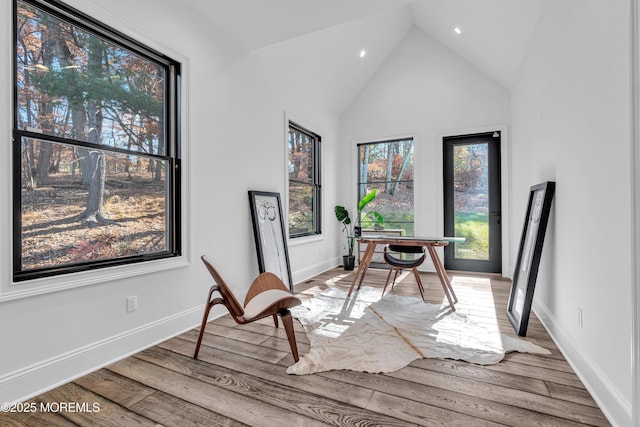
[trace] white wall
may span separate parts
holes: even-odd
[[[518,230],[522,228],[529,186],[547,180],[556,181],[556,193],[535,292],[534,308],[611,421],[620,426],[631,425],[631,283],[630,156],[630,83],[628,1],[568,0],[559,2],[550,1],[543,12],[512,95],[512,118],[513,218]],[[583,311],[583,328],[578,325],[578,308]],[[512,235],[515,250],[519,233]]]
[[[295,282],[336,264],[341,250],[332,210],[335,204],[355,205],[354,143],[399,136],[416,137],[416,231],[421,234],[438,234],[442,231],[441,136],[512,122],[507,144],[513,160],[510,189],[503,188],[513,205],[509,264],[515,257],[529,185],[546,180],[557,181],[557,192],[536,291],[535,308],[607,414],[620,425],[629,425],[631,392],[630,351],[630,217],[629,82],[627,1],[570,0],[551,2],[542,17],[520,77],[510,97],[509,92],[417,29],[412,29],[341,117],[344,99],[326,94],[338,84],[314,84],[325,72],[297,73],[284,66],[286,55],[309,60],[323,52],[305,52],[309,39],[277,45],[247,54],[182,5],[171,0],[67,0],[71,4],[185,63],[187,120],[185,144],[189,160],[186,253],[183,267],[100,283],[101,273],[90,273],[96,284],[14,300],[0,293],[0,403],[28,397],[197,325],[210,281],[197,257],[206,252],[240,294],[257,272],[246,190],[259,189],[285,193],[285,111],[323,136],[325,168],[324,237],[289,246]],[[0,71],[0,131],[8,142],[11,137],[11,2],[0,2],[0,57],[4,59]],[[5,177],[0,184],[0,287],[3,292],[10,286],[11,232],[10,144],[3,144],[0,165]],[[315,49],[333,52],[353,38],[345,28],[337,26],[325,37],[317,32],[309,36]],[[335,68],[335,75],[349,77],[337,90],[352,90],[369,79],[370,73],[349,74],[350,69]],[[139,311],[126,314],[126,296],[138,295]],[[379,20],[357,24],[379,32],[390,31]],[[404,29],[398,25],[391,36],[384,34],[389,51]],[[584,311],[584,328],[577,327],[577,307]]]
[[[354,146],[358,143],[413,135],[415,143],[414,159],[415,177],[415,229],[417,235],[443,235],[442,192],[442,136],[498,129],[507,129],[503,126],[509,122],[509,91],[414,26],[403,40],[341,117],[341,133],[340,160],[341,180],[351,184],[339,189],[339,198],[348,206],[355,206],[356,170],[357,157]],[[508,152],[508,138],[503,138],[503,154]]]
[[[242,296],[258,270],[249,210],[247,189],[286,192],[285,133],[285,110],[323,136],[325,164],[334,164],[339,122],[335,106],[318,94],[326,88],[316,88],[301,77],[285,73],[281,48],[272,48],[250,53],[237,49],[232,42],[183,5],[169,0],[107,1],[68,0],[70,4],[184,63],[185,101],[184,146],[187,164],[185,255],[182,266],[132,277],[117,277],[107,282],[102,281],[104,272],[92,272],[83,276],[91,285],[15,299],[10,293],[30,284],[11,286],[11,220],[10,153],[12,97],[11,70],[11,2],[1,2],[0,56],[4,59],[0,68],[0,92],[4,101],[0,106],[0,131],[4,136],[0,168],[4,174],[0,188],[0,249],[2,253],[0,307],[0,402],[9,402],[29,397],[198,325],[211,281],[198,258],[207,253],[238,294]],[[328,227],[324,238],[289,247],[295,282],[338,264],[337,227]],[[335,202],[335,177],[326,172],[324,217],[328,219]],[[137,294],[139,310],[126,314],[126,297]],[[67,286],[75,276],[54,279],[62,286]],[[300,54],[301,46],[288,45],[290,55]],[[218,308],[213,315],[224,312]]]

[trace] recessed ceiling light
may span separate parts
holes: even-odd
[[[363,50],[360,51],[359,56],[360,58],[364,58],[366,55],[367,51],[363,49]]]
[[[460,35],[462,32],[461,28],[457,26],[452,30],[457,34]]]

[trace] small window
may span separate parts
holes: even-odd
[[[292,122],[289,122],[288,137],[288,171],[289,193],[289,238],[321,234],[321,219],[320,215],[321,199],[320,158],[321,138],[317,135]]]
[[[178,110],[180,64],[61,3],[42,0],[15,0],[13,167],[13,189],[13,261],[14,281],[18,281],[116,265],[177,256],[180,252],[180,193],[179,112]]]
[[[376,226],[376,222],[367,212],[376,211],[384,218],[384,229],[398,231],[401,235],[414,236],[414,174],[413,151],[413,138],[358,144],[358,202],[368,193],[376,189],[376,198],[366,207],[357,220],[361,222],[363,230],[372,229]]]

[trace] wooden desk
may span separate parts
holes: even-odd
[[[454,304],[458,302],[445,269],[436,251],[436,247],[443,247],[453,242],[464,242],[465,238],[451,237],[401,237],[379,236],[367,236],[358,239],[358,242],[367,245],[348,293],[348,296],[350,296],[356,283],[358,283],[357,291],[359,290],[376,248],[378,244],[388,245],[386,244],[414,246],[418,245],[425,246],[433,263],[451,308],[455,310]]]
[[[386,228],[382,230],[368,229],[362,229],[361,238],[374,237],[389,237],[387,238],[401,237],[405,237],[405,229],[392,229]],[[376,252],[372,256],[370,263],[370,267],[386,266],[383,256],[382,247],[378,247]],[[359,264],[360,263],[364,254],[367,244],[358,242],[357,246],[358,250],[358,254],[357,258]]]

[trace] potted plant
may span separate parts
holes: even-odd
[[[348,253],[348,255],[343,255],[343,265],[345,270],[353,270],[355,263],[355,258],[353,254],[354,245],[355,237],[353,234],[353,228],[349,214],[348,210],[343,206],[335,206],[334,211],[337,219],[343,226],[342,231],[346,233]]]
[[[353,270],[355,263],[355,257],[353,254],[355,239],[361,235],[361,228],[360,223],[361,213],[365,206],[369,204],[376,196],[376,190],[374,189],[363,197],[358,204],[358,225],[354,226],[350,218],[348,210],[343,206],[335,206],[334,211],[337,219],[343,226],[342,232],[346,233],[347,243],[348,255],[343,255],[343,265],[345,270]],[[377,227],[381,227],[384,222],[382,215],[374,211],[366,213],[363,217],[372,219]]]

